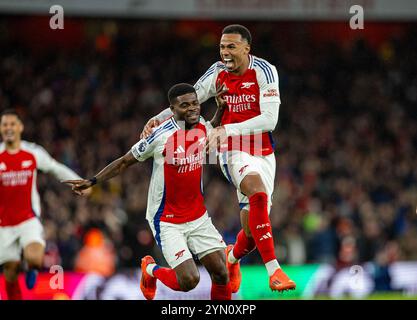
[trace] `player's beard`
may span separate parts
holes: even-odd
[[[187,117],[187,122],[193,125],[197,123],[199,119],[199,114],[195,114]]]
[[[190,114],[186,114],[185,118],[186,126],[186,127],[190,128],[189,127],[193,126],[199,122],[200,114],[200,112],[191,112]]]

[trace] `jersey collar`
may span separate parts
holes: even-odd
[[[249,65],[248,69],[253,69],[254,58],[253,56],[249,54]]]

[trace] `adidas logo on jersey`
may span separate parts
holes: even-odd
[[[250,87],[256,83],[253,82],[243,82],[241,88],[244,89],[250,88]]]
[[[31,166],[33,162],[31,161],[33,160],[27,160],[23,161],[21,165],[23,169],[24,168],[27,168]]]
[[[185,151],[183,147],[182,146],[178,146],[178,147],[174,152],[174,154],[184,153]]]
[[[1,164],[0,162],[0,170],[4,170],[3,171],[7,170],[6,164],[2,162]]]
[[[271,238],[272,238],[272,236],[270,232],[267,232],[267,233],[261,236],[259,240],[261,241],[264,240]]]

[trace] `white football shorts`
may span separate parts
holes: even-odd
[[[196,255],[200,259],[209,254],[218,250],[224,250],[226,246],[221,235],[213,224],[210,218],[206,212],[203,216],[193,221],[180,224],[175,224],[161,221],[159,231],[157,232],[153,223],[149,224],[155,238],[161,241],[157,241],[167,262],[171,268],[175,268],[183,262],[189,259],[193,259],[192,254]]]
[[[249,198],[240,191],[240,185],[242,181],[248,174],[255,173],[259,174],[265,186],[269,200],[268,212],[270,212],[270,208],[272,204],[272,196],[274,189],[274,184],[276,168],[275,153],[265,156],[256,156],[248,154],[248,153],[236,150],[222,152],[219,156],[220,167],[227,180],[235,186],[237,190],[237,195],[239,203],[240,209],[245,209],[249,211]]]
[[[0,227],[0,265],[6,262],[19,261],[21,260],[21,252],[28,244],[33,243],[39,243],[45,246],[44,233],[43,227],[41,223],[37,217],[34,217],[14,226]]]

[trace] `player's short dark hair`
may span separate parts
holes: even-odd
[[[18,112],[14,109],[7,109],[3,111],[2,111],[0,115],[0,119],[4,116],[9,115],[13,115],[17,117],[21,122],[22,120],[22,119]]]
[[[171,87],[168,92],[168,99],[171,105],[173,105],[175,103],[175,99],[180,96],[185,94],[192,93],[196,93],[196,92],[195,88],[191,85],[186,83],[178,83]]]
[[[237,24],[233,24],[227,26],[223,29],[222,34],[240,34],[243,40],[244,39],[249,43],[247,44],[251,45],[252,39],[252,37],[250,32],[247,28],[242,25]]]

